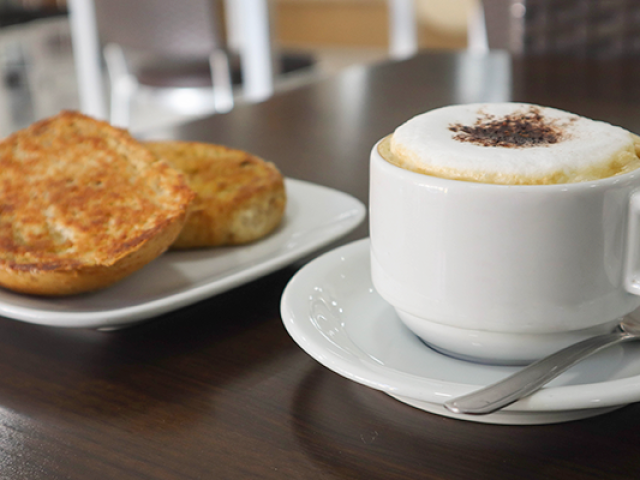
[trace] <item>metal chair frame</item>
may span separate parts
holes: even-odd
[[[211,75],[213,109],[215,113],[226,112],[233,108],[234,102],[229,59],[220,30],[220,22],[216,15],[217,2],[213,0],[137,0],[133,2],[126,0],[94,0],[96,9],[96,20],[99,36],[104,45],[103,53],[111,87],[110,110],[110,123],[127,128],[131,120],[131,104],[141,85],[137,70],[141,67],[135,64],[136,58],[144,57],[146,62],[164,62],[177,59],[199,60],[208,62]]]

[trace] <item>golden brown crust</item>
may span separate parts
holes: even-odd
[[[127,133],[108,124],[74,112],[63,113],[36,123],[0,142],[0,285],[20,292],[44,295],[67,295],[103,288],[123,278],[158,256],[170,245],[179,232],[185,219],[188,206],[194,195],[179,172],[157,158]]]
[[[147,148],[185,174],[188,184],[196,193],[196,198],[191,206],[186,224],[171,248],[191,248],[243,244],[259,239],[274,230],[281,221],[286,203],[286,196],[283,177],[274,165],[246,152],[217,145],[192,142],[149,142]]]

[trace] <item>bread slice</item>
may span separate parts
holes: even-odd
[[[184,223],[189,204],[194,196],[181,174],[154,155],[126,132],[76,112],[63,112],[56,116],[39,122],[0,141],[0,285],[18,292],[41,295],[69,295],[103,288],[127,276],[163,253],[176,238]]]
[[[286,206],[286,195],[283,177],[274,165],[246,152],[217,145],[193,142],[147,142],[151,151],[185,174],[188,184],[196,193],[196,198],[192,204],[186,224],[171,248],[177,249],[242,244],[254,241],[273,231],[281,221]]]

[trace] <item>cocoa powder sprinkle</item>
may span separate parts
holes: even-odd
[[[519,148],[555,144],[566,135],[566,131],[555,120],[546,119],[537,107],[531,107],[527,112],[515,112],[500,118],[487,114],[482,114],[473,126],[466,126],[458,123],[449,126],[449,130],[456,133],[453,138],[459,141],[477,144],[481,146],[494,147]]]

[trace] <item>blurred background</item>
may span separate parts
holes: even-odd
[[[517,55],[548,54],[609,57],[640,54],[640,0],[203,0],[0,0],[0,137],[63,109],[78,109],[131,129],[134,134],[156,129],[202,115],[222,113],[244,102],[261,101],[274,94],[358,65],[405,58],[423,50],[463,50],[481,56],[490,50],[504,50]]]
[[[0,0],[0,136],[5,135],[34,121],[54,114],[63,109],[79,109],[80,104],[69,14],[72,5],[64,0]],[[286,71],[274,75],[274,91],[293,88],[305,82],[355,65],[383,61],[389,57],[389,3],[385,0],[270,0],[269,17],[271,48],[286,55]],[[415,15],[419,48],[430,49],[452,49],[465,48],[467,43],[467,19],[473,0],[415,0]],[[211,112],[207,109],[176,108],[170,100],[162,101],[163,96],[139,89],[138,94],[131,106],[129,126],[133,131],[143,131]],[[103,65],[103,87],[108,94],[110,86],[107,72]],[[243,101],[241,89],[235,86],[236,103]],[[195,97],[195,102],[206,103],[202,98]],[[221,18],[228,21],[223,10]],[[182,0],[173,0],[178,6]]]

